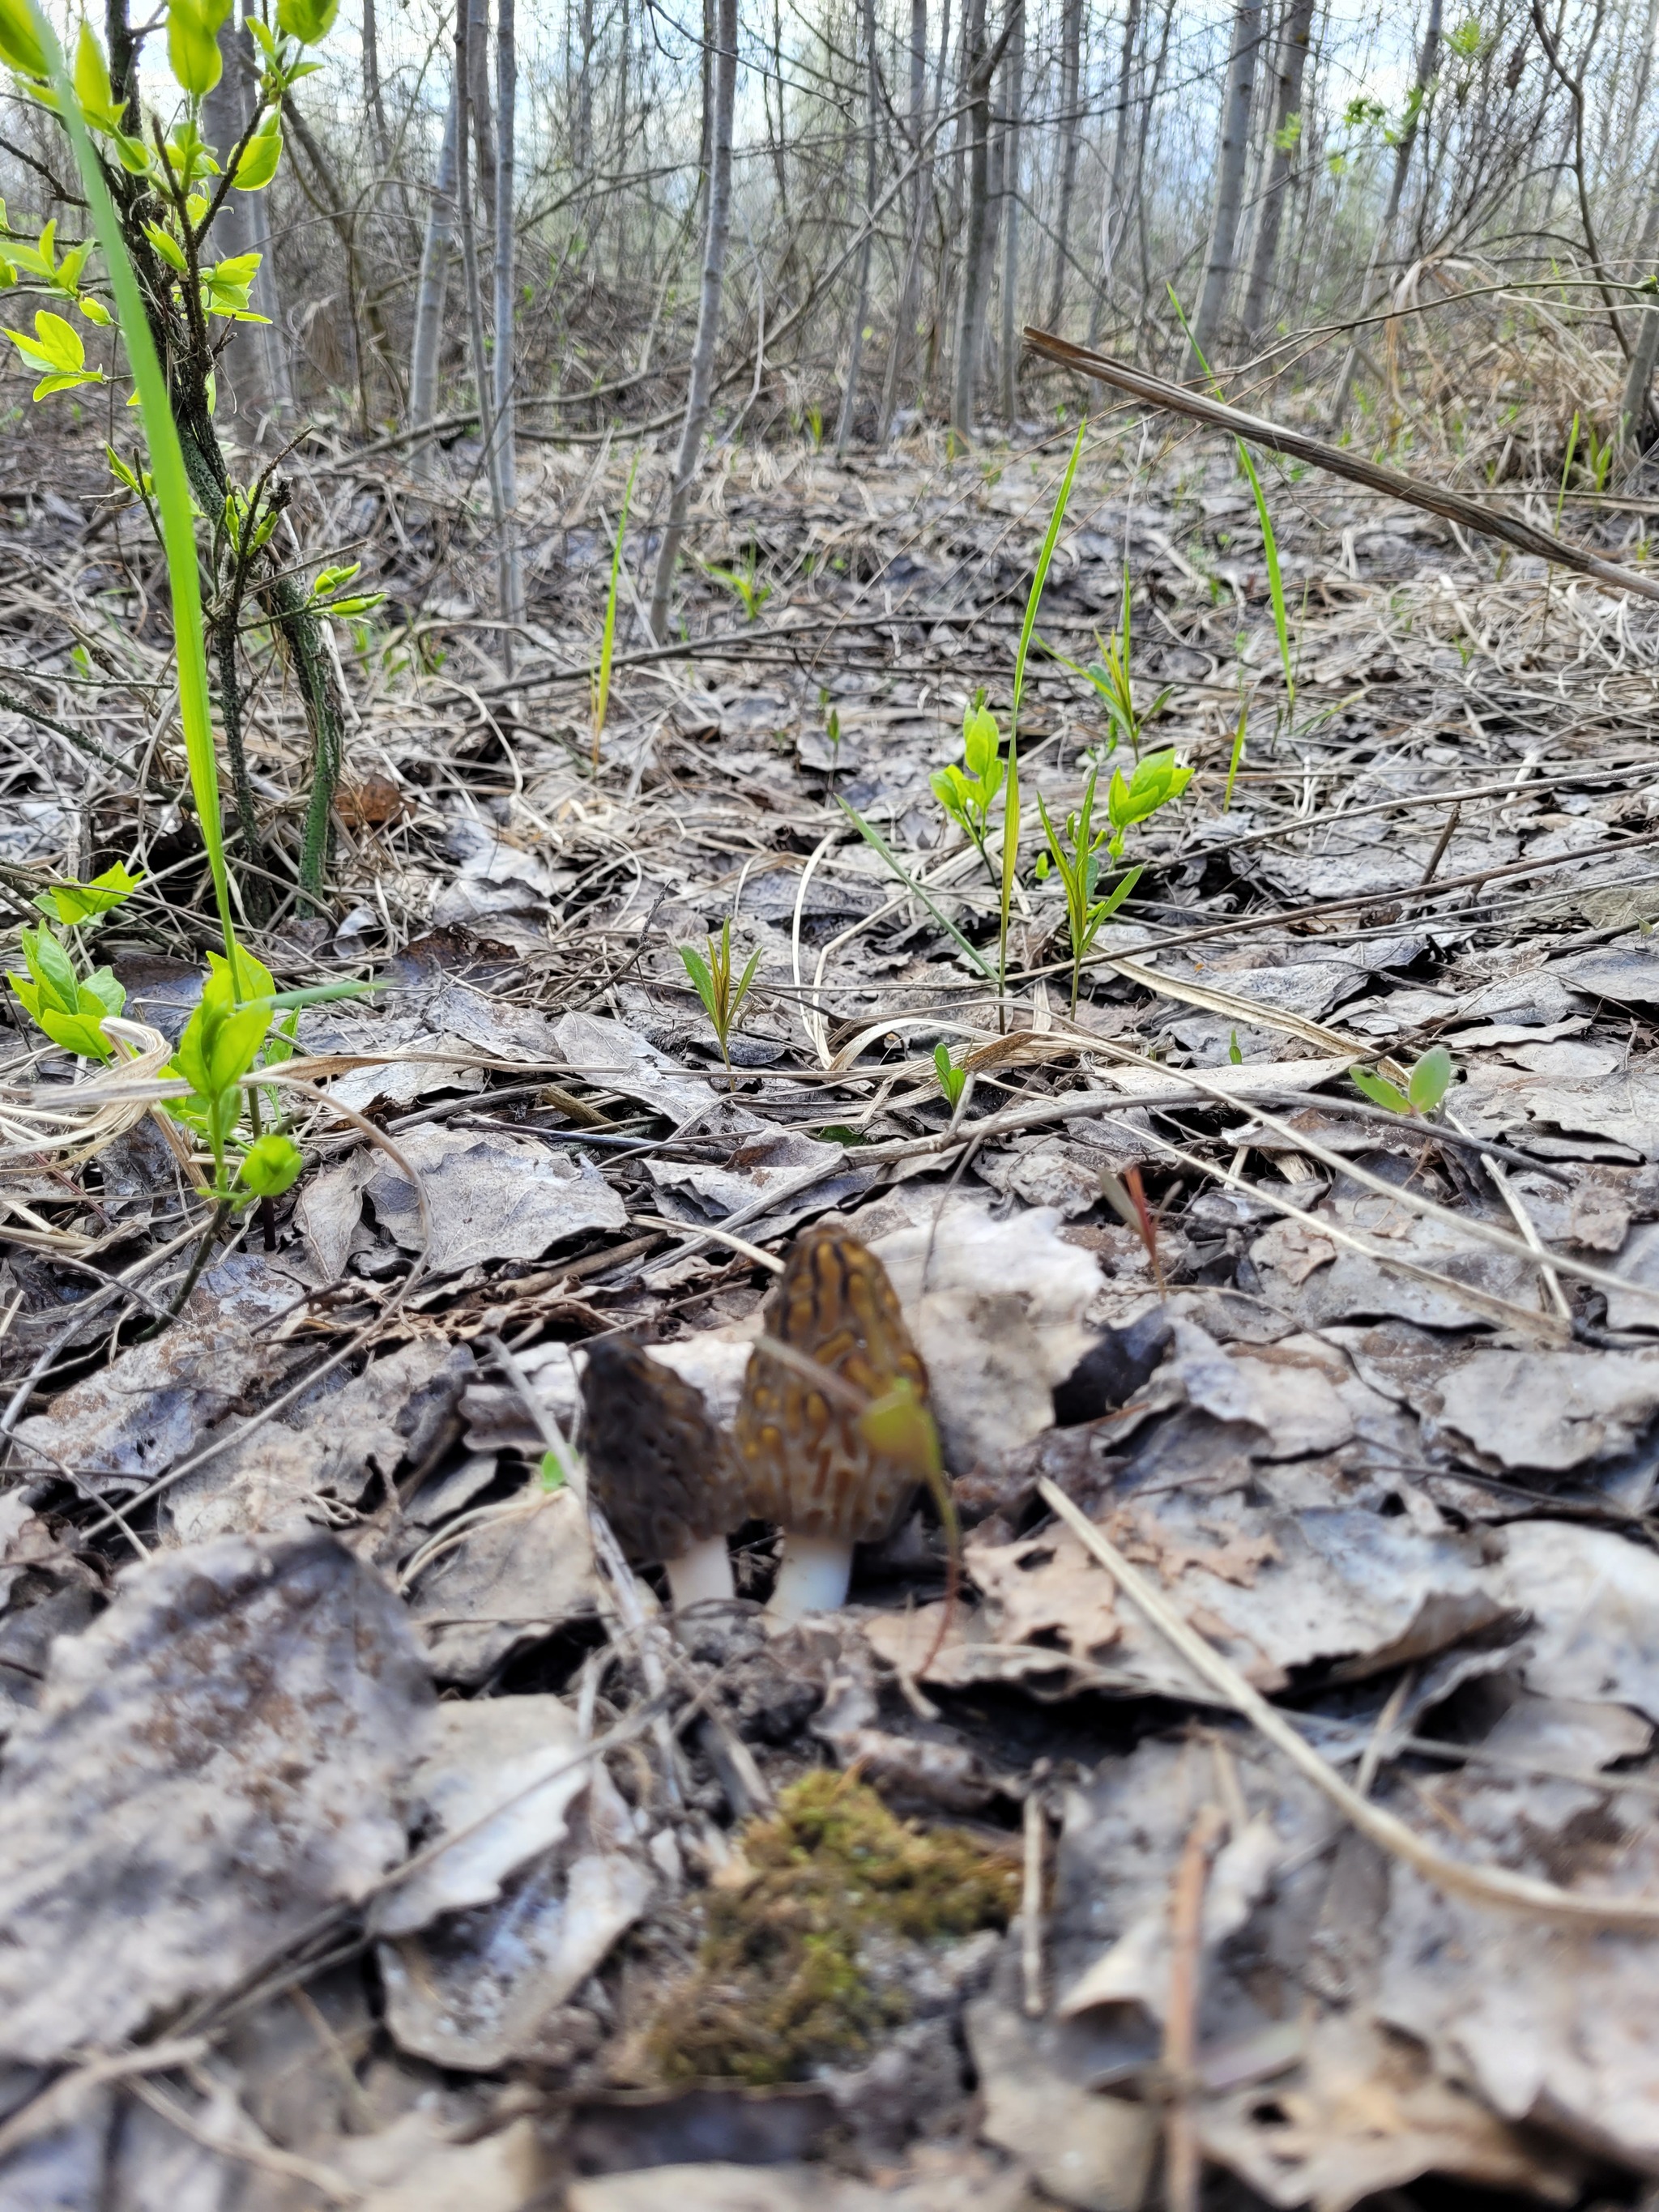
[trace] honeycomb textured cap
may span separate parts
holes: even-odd
[[[583,1416],[581,1437],[594,1502],[604,1512],[631,1564],[654,1565],[680,1558],[697,1541],[735,1530],[746,1516],[744,1485],[729,1444],[714,1426],[700,1391],[624,1334],[600,1339],[587,1352],[581,1382]]]
[[[807,1377],[767,1355],[763,1343],[750,1355],[734,1435],[751,1513],[799,1534],[857,1542],[877,1542],[890,1534],[915,1495],[915,1473],[872,1449],[853,1407],[831,1400]],[[925,1403],[928,1381],[885,1269],[873,1254],[846,1231],[818,1226],[798,1237],[766,1313],[767,1331],[875,1399],[885,1395],[903,1377]]]

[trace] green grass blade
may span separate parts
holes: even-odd
[[[1295,678],[1281,570],[1271,516],[1257,471],[1243,440],[1235,440],[1238,457],[1251,487],[1263,539],[1273,613],[1290,709],[1295,709]],[[1193,336],[1177,296],[1170,286],[1170,295],[1194,355],[1218,399],[1225,399],[1219,383]]]
[[[994,973],[981,954],[934,902],[924,887],[908,873],[880,833],[838,793],[836,800],[868,843],[872,847],[906,889],[918,897],[988,981],[995,981]]]
[[[1026,665],[1048,572],[1056,546],[1079,464],[1087,426],[1086,420],[1080,423],[1030,588],[1017,654],[1012,696],[1010,739],[1011,753],[1015,741]]]
[[[619,580],[623,547],[639,459],[637,448],[629,474],[614,538],[594,708],[594,733],[596,748],[603,734],[607,714],[611,678]]]
[[[192,501],[182,450],[168,400],[167,387],[102,167],[80,112],[70,74],[52,27],[35,0],[25,1],[82,177],[94,233],[102,249],[145,431],[169,577],[182,724],[189,771],[228,957],[237,971],[235,940],[222,832],[216,757],[213,735]]]

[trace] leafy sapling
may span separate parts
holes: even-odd
[[[999,723],[984,704],[986,694],[981,687],[964,712],[963,726],[963,766],[951,765],[933,772],[930,786],[948,816],[974,844],[994,887],[1000,888],[1000,874],[988,851],[991,808],[1002,788],[1006,773]]]
[[[720,1048],[730,1085],[736,1087],[729,1049],[730,1031],[754,980],[762,959],[761,949],[757,947],[735,985],[732,980],[729,916],[723,923],[719,946],[711,936],[708,940],[708,959],[690,945],[677,948],[688,974],[696,989]]]
[[[1079,991],[1081,964],[1103,926],[1131,895],[1143,871],[1138,866],[1129,870],[1103,898],[1095,898],[1100,866],[1099,853],[1110,837],[1109,855],[1115,861],[1121,852],[1122,835],[1093,824],[1093,813],[1098,769],[1090,772],[1079,808],[1066,815],[1063,830],[1057,830],[1039,793],[1038,804],[1048,850],[1038,859],[1036,872],[1040,880],[1048,878],[1050,860],[1060,878],[1066,898],[1067,933],[1072,955],[1071,1011],[1075,1017]],[[1114,786],[1122,783],[1121,775],[1114,775]]]
[[[113,1048],[101,1025],[106,1019],[122,1014],[125,991],[108,967],[87,969],[84,958],[77,964],[76,949],[44,923],[19,932],[27,975],[9,974],[9,982],[30,1018],[56,1045],[78,1057],[105,1064],[113,1057]],[[33,902],[43,913],[71,932],[88,932],[127,899],[140,880],[119,863],[88,883],[54,884]]]
[[[1349,1071],[1352,1082],[1373,1103],[1401,1116],[1424,1116],[1432,1115],[1441,1104],[1453,1080],[1455,1068],[1450,1054],[1444,1046],[1435,1046],[1425,1053],[1409,1070],[1405,1091],[1376,1073],[1355,1069]]]

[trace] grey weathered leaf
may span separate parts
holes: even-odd
[[[38,1710],[18,1724],[0,1778],[0,2056],[46,2064],[74,2047],[110,2047],[185,2002],[222,1990],[327,1906],[358,1899],[406,1850],[395,1791],[431,1698],[428,1678],[401,1608],[386,1586],[330,1535],[229,1540],[167,1555],[126,1575],[117,1602],[82,1635],[57,1643]]]
[[[15,1436],[27,1465],[68,1473],[94,1486],[114,1477],[136,1485],[164,1473],[190,1450],[207,1428],[252,1399],[283,1372],[288,1357],[269,1333],[272,1321],[304,1295],[296,1280],[256,1256],[234,1253],[203,1277],[178,1322],[152,1341],[141,1342],[61,1395],[46,1412],[20,1423]]]
[[[466,1133],[429,1125],[409,1133],[399,1143],[425,1194],[431,1224],[428,1264],[434,1273],[453,1273],[489,1260],[538,1258],[556,1242],[591,1230],[623,1228],[628,1218],[623,1201],[585,1156],[549,1147],[532,1139],[492,1133]],[[392,1161],[381,1158],[366,1179],[365,1190],[383,1224],[406,1249],[417,1249],[423,1239],[419,1207],[413,1188]]]

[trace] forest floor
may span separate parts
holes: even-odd
[[[1018,726],[1026,839],[1000,997],[994,885],[930,791],[978,687],[1006,726],[1016,638],[1065,452],[956,457],[923,439],[846,465],[805,448],[720,453],[691,540],[754,593],[686,566],[690,652],[642,650],[628,620],[597,748],[589,684],[626,468],[609,449],[543,449],[526,496],[532,631],[507,675],[465,495],[314,447],[293,465],[307,544],[365,567],[407,630],[340,636],[353,712],[327,921],[285,907],[252,942],[286,986],[373,971],[380,994],[302,1017],[301,1182],[229,1240],[171,1328],[149,1335],[203,1214],[156,1119],[17,1030],[5,1068],[0,1568],[0,2194],[9,2207],[619,2212],[1009,2212],[1038,2207],[1444,2205],[1469,2187],[1557,2205],[1635,2203],[1659,2172],[1659,627],[1647,608],[1311,475],[1266,471],[1295,651],[1287,696],[1253,500],[1227,446],[1129,430],[1085,460],[1048,580],[1037,635],[1080,665],[1115,623],[1127,547],[1144,751],[1174,746],[1197,773],[1127,846],[1146,872],[1088,958],[1074,1014],[1060,883],[1029,866],[1108,737],[1088,678],[1036,654]],[[772,1533],[742,1532],[736,1603],[669,1623],[651,1584],[599,1574],[577,1488],[544,1474],[549,1436],[575,1421],[584,1340],[629,1330],[732,1420],[770,1284],[799,1226],[829,1218],[884,1259],[925,1360],[962,1529],[960,1595],[930,1507],[861,1559],[844,1609],[771,1628]],[[10,892],[136,855],[152,878],[102,938],[138,1022],[176,1038],[213,935],[171,726],[155,578],[141,605],[92,431],[13,451],[3,498],[3,699],[97,738],[113,766],[8,713],[0,851]],[[678,951],[730,921],[738,957],[762,957],[726,1070]],[[276,677],[255,695],[252,763],[270,831],[303,806],[301,723]],[[1453,1079],[1430,1112],[1380,1111],[1348,1072],[1406,1072],[1440,1046]],[[1640,502],[1563,526],[1617,552]],[[953,1112],[934,1065],[940,1042],[969,1079]]]

